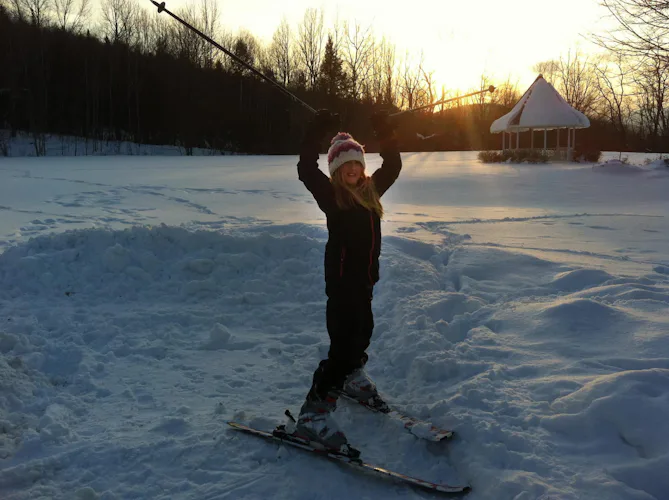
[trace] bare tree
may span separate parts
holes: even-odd
[[[597,79],[597,84],[601,105],[597,111],[610,122],[618,134],[621,147],[627,144],[627,132],[630,120],[632,100],[631,77],[632,71],[623,54],[612,54],[608,58],[595,68]]]
[[[591,56],[585,56],[577,49],[575,52],[569,51],[566,57],[562,55],[558,61],[549,61],[536,65],[535,69],[542,69],[548,72],[549,78],[544,74],[544,78],[555,86],[569,104],[581,112],[586,113],[591,112],[598,96],[597,77],[594,69],[599,61]]]
[[[43,27],[47,26],[49,20],[50,10],[50,0],[9,0],[9,3],[14,14],[20,20],[33,24],[34,26]]]
[[[135,33],[136,26],[135,19],[137,12],[137,6],[130,0],[105,0],[102,4],[102,21],[101,30],[105,37],[112,43],[130,43]]]
[[[154,26],[159,18],[159,16],[151,15],[147,10],[139,10],[135,19],[135,22],[137,27],[135,41],[135,46],[141,53],[151,53],[155,48],[155,31]]]
[[[302,23],[298,27],[297,47],[301,62],[305,68],[308,80],[307,81],[309,88],[315,88],[318,78],[318,73],[320,68],[325,38],[325,34],[322,11],[314,8],[308,8],[305,12]]]
[[[518,86],[519,85],[518,80],[512,81],[511,75],[509,75],[506,81],[496,86],[496,90],[490,97],[490,103],[509,108],[513,107],[519,100],[521,96]]]
[[[642,130],[650,140],[653,147],[657,147],[659,138],[669,134],[669,119],[665,107],[669,98],[669,64],[660,51],[656,51],[643,61],[643,65],[635,77],[635,82],[638,88],[638,100],[639,114]]]
[[[278,79],[284,86],[290,82],[292,73],[294,69],[293,56],[292,33],[291,29],[287,21],[284,17],[277,29],[274,33],[272,39],[269,49],[270,64]]]
[[[143,32],[146,39],[146,45],[147,51],[157,54],[161,53],[164,54],[173,53],[174,46],[173,39],[173,35],[175,28],[171,20],[162,16],[151,16],[147,18],[149,22],[148,28]]]
[[[371,26],[363,30],[359,23],[356,22],[353,27],[345,22],[345,30],[347,34],[347,43],[343,52],[343,58],[349,73],[350,79],[350,83],[349,87],[351,96],[354,100],[359,100],[361,96],[362,85],[371,70],[370,59],[374,43],[371,33]]]
[[[212,68],[217,58],[217,49],[185,26],[171,24],[169,38],[165,41],[172,46],[174,55],[188,60],[201,67]],[[179,10],[178,14],[187,22],[209,37],[215,40],[219,37],[218,18],[218,8],[214,0],[200,0],[199,4],[189,4]],[[229,42],[217,40],[223,47],[230,48]]]
[[[212,39],[216,39],[218,30],[219,16],[218,5],[216,0],[200,0],[199,18],[197,25],[198,29]],[[203,43],[201,56],[202,62],[202,66],[206,68],[212,68],[214,64],[216,52],[217,49],[209,43]]]
[[[602,5],[606,7],[619,26],[605,35],[591,35],[592,39],[600,45],[625,55],[643,56],[655,51],[656,55],[665,60],[669,60],[669,3],[665,0],[601,0]]]
[[[388,42],[383,38],[381,46],[381,52],[383,87],[382,91],[383,93],[382,103],[385,105],[392,105],[396,104],[398,97],[398,86],[396,56],[396,47]]]
[[[435,102],[436,88],[434,78],[434,71],[427,71],[421,63],[419,68],[422,78],[426,104],[430,103]]]
[[[343,46],[344,40],[345,23],[339,20],[338,14],[334,21],[332,28],[329,30],[328,35],[332,40],[334,49],[337,54],[340,54]]]
[[[387,105],[391,105],[395,103],[397,95],[397,87],[395,75],[395,48],[384,36],[379,43],[372,40],[368,60],[368,76],[361,85],[364,98],[371,102]],[[432,72],[427,77],[432,78]]]
[[[195,32],[180,24],[172,24],[171,37],[171,42],[174,48],[173,53],[178,57],[191,62],[197,65],[202,65],[202,56],[205,43]],[[177,14],[188,23],[197,27],[199,21],[196,7],[192,4],[188,4],[178,10]]]
[[[535,64],[533,67],[533,71],[543,76],[546,81],[550,83],[555,85],[556,81],[559,76],[560,72],[559,67],[559,63],[554,60],[550,60]]]
[[[379,51],[379,44],[373,40],[371,45],[368,62],[369,68],[368,77],[361,83],[361,92],[362,100],[369,103],[373,103],[380,100],[381,90],[381,77]]]
[[[91,5],[89,0],[52,0],[51,6],[55,18],[56,24],[59,28],[65,31],[70,31],[78,33],[82,32],[85,26],[88,22],[91,10]]]
[[[429,94],[425,85],[423,63],[423,54],[421,53],[420,59],[417,65],[413,67],[411,56],[407,53],[404,58],[400,72],[400,94],[400,107],[404,107],[411,109],[424,105],[429,104]]]

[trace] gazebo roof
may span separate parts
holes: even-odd
[[[551,84],[544,79],[540,74],[510,112],[493,122],[490,129],[490,133],[511,132],[522,132],[530,129],[539,130],[547,130],[559,128],[587,128],[591,125],[589,119],[582,113],[570,106]]]

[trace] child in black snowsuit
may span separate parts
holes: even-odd
[[[380,154],[383,159],[382,167],[369,176],[365,174],[364,148],[348,134],[340,133],[333,138],[328,153],[329,178],[318,169],[319,149],[328,127],[332,122],[332,115],[323,109],[317,114],[304,139],[298,165],[298,176],[312,194],[321,209],[326,215],[329,236],[325,251],[325,276],[327,301],[326,320],[330,343],[328,358],[320,363],[314,374],[312,386],[301,409],[296,428],[296,434],[320,442],[329,448],[346,452],[350,449],[346,438],[332,418],[338,396],[341,392],[383,411],[388,411],[387,406],[379,396],[375,386],[363,370],[368,358],[366,351],[369,345],[374,325],[371,303],[374,284],[379,280],[379,259],[381,244],[380,222],[383,212],[380,198],[399,176],[402,164],[393,130],[384,115],[376,115],[372,121],[380,146]]]

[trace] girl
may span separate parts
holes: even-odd
[[[327,301],[326,320],[330,343],[328,358],[320,362],[314,374],[312,386],[300,411],[296,426],[295,434],[347,454],[355,453],[332,417],[340,392],[369,404],[382,411],[388,411],[388,407],[379,396],[375,386],[363,370],[368,357],[365,351],[369,345],[374,325],[371,303],[373,287],[379,278],[379,260],[381,241],[380,225],[383,209],[380,198],[396,180],[400,172],[402,163],[392,128],[384,115],[375,115],[372,122],[381,146],[382,166],[370,176],[366,175],[364,148],[347,133],[339,133],[332,139],[328,154],[329,178],[318,169],[319,148],[323,136],[333,119],[330,113],[324,110],[318,113],[304,140],[298,165],[298,177],[312,194],[321,210],[326,214],[329,238],[325,250],[325,276]]]

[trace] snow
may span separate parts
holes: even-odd
[[[297,178],[295,156],[133,156],[0,158],[0,497],[4,499],[244,499],[435,498],[427,493],[358,474],[324,460],[228,429],[230,419],[271,430],[287,407],[296,413],[309,387],[312,372],[329,347],[324,318],[323,250],[327,234],[322,213]],[[458,433],[449,444],[422,441],[381,417],[342,401],[336,413],[340,424],[368,462],[429,480],[473,486],[468,499],[569,500],[580,498],[644,500],[669,498],[669,203],[669,170],[656,163],[644,166],[645,154],[629,154],[630,165],[482,165],[473,153],[403,153],[405,168],[386,196],[381,276],[374,295],[375,327],[368,370],[390,403]],[[377,169],[381,158],[368,154],[368,170]]]
[[[606,173],[627,174],[636,174],[640,173],[658,171],[659,176],[669,175],[669,162],[662,158],[660,158],[650,161],[651,159],[642,165],[636,165],[624,160],[612,158],[602,163],[592,166],[596,169],[605,169]]]

